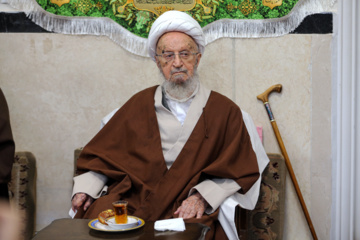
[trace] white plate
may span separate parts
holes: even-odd
[[[97,218],[89,222],[88,225],[90,228],[98,231],[111,232],[119,232],[133,230],[142,227],[145,223],[145,221],[140,218],[132,216],[128,216],[128,221],[130,220],[131,222],[134,221],[136,222],[135,226],[132,226],[128,228],[120,229],[114,229],[107,225],[101,223]],[[114,218],[113,216],[112,218]]]
[[[127,223],[121,224],[117,224],[115,221],[115,217],[109,217],[111,218],[107,218],[105,221],[111,229],[118,230],[132,228],[138,225],[138,220],[132,217],[127,217]]]

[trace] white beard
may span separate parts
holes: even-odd
[[[199,76],[196,69],[194,69],[194,73],[193,76],[189,77],[187,81],[183,83],[180,84],[172,82],[166,79],[160,70],[160,77],[163,81],[162,85],[161,85],[167,97],[173,100],[180,102],[184,102],[193,97],[197,92],[199,88],[200,83],[199,78]]]

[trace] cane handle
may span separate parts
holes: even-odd
[[[257,96],[257,99],[261,100],[264,103],[268,102],[268,97],[271,92],[275,91],[279,93],[280,93],[282,89],[282,85],[281,84],[278,84],[274,85],[267,89],[266,91],[261,94]]]

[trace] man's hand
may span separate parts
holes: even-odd
[[[88,195],[84,193],[79,193],[75,194],[72,200],[72,208],[75,213],[82,205],[85,212],[92,203],[93,203],[94,199]]]
[[[10,204],[0,199],[0,239],[12,240],[16,240],[21,239],[22,236],[19,234],[23,231],[22,225],[23,227],[22,222],[19,214],[14,208],[10,207]]]
[[[206,209],[208,205],[208,204],[202,196],[198,192],[192,195],[182,202],[181,206],[173,213],[175,214],[179,214],[179,218],[187,219],[195,217],[197,218],[201,218]]]

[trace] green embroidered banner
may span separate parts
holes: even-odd
[[[228,37],[233,38],[248,38],[275,37],[290,33],[301,23],[306,16],[310,14],[323,12],[323,2],[328,0],[11,0],[8,4],[17,9],[23,9],[26,15],[34,22],[48,31],[65,34],[86,34],[107,36],[128,51],[141,56],[148,57],[147,48],[147,37],[151,26],[158,16],[169,10],[176,10],[185,11],[200,23],[204,32],[206,45],[220,38]]]
[[[113,20],[131,32],[141,37],[147,37],[150,28],[155,19],[164,12],[170,10],[175,10],[186,11],[204,27],[213,22],[222,19],[269,19],[280,18],[287,15],[294,7],[299,0],[69,0],[37,0],[38,4],[45,10],[50,13],[58,15],[71,17],[76,16],[101,17],[107,17]]]

